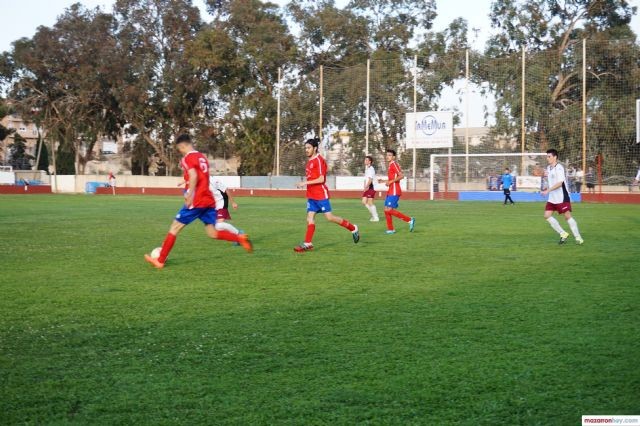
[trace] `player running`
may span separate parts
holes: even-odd
[[[568,189],[566,183],[565,169],[558,161],[558,152],[554,148],[547,151],[547,159],[548,165],[546,171],[548,179],[548,189],[541,191],[542,196],[548,195],[548,202],[546,203],[544,217],[550,225],[560,236],[559,244],[564,244],[569,236],[569,233],[564,230],[553,216],[554,211],[563,214],[573,234],[578,245],[582,245],[584,242],[579,232],[577,222],[572,218],[571,211],[572,211]]]
[[[373,160],[372,156],[367,155],[364,160],[365,168],[364,187],[364,191],[362,195],[362,202],[363,204],[371,214],[370,222],[378,222],[379,218],[376,207],[374,203],[375,193],[374,185],[375,175],[375,170],[372,164]]]
[[[237,210],[238,206],[227,190],[227,186],[219,179],[212,177],[210,179],[210,189],[214,197],[217,216],[215,227],[218,230],[226,230],[236,234],[240,234],[244,233],[228,222],[231,218],[229,211],[229,205],[231,205],[234,210]]]
[[[396,152],[392,149],[386,149],[386,160],[388,163],[388,180],[379,179],[379,183],[384,183],[388,188],[384,209],[387,227],[386,234],[392,234],[396,233],[393,224],[393,220],[392,215],[408,223],[410,232],[413,232],[415,225],[415,218],[407,216],[397,210],[401,193],[401,187],[399,182],[404,178],[399,165],[396,161]]]
[[[184,172],[184,179],[187,183],[184,205],[178,213],[173,221],[162,245],[159,258],[154,258],[148,254],[144,255],[145,260],[155,267],[160,269],[164,267],[167,258],[176,240],[177,236],[184,227],[196,219],[200,219],[205,225],[205,233],[212,238],[240,243],[248,252],[252,252],[252,244],[246,234],[240,235],[224,230],[215,230],[216,217],[215,202],[209,187],[209,164],[206,156],[195,150],[189,134],[181,134],[176,141],[177,150],[183,155],[180,165]]]
[[[304,252],[312,250],[314,247],[312,241],[315,230],[315,215],[320,212],[323,213],[326,219],[337,224],[351,231],[354,243],[358,243],[360,238],[358,226],[351,223],[347,220],[334,215],[331,206],[329,199],[329,192],[325,183],[326,179],[327,168],[325,160],[318,152],[319,138],[307,140],[304,147],[305,154],[308,158],[305,169],[306,173],[306,180],[295,184],[299,188],[306,186],[307,204],[307,228],[304,242],[293,249],[297,252]]]

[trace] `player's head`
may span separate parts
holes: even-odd
[[[177,137],[176,142],[176,146],[179,152],[184,154],[185,153],[191,151],[193,148],[193,143],[189,134],[182,134]]]
[[[510,171],[511,170],[507,167],[504,169],[505,173],[509,173]]]
[[[392,149],[386,149],[386,160],[390,162],[395,160],[396,156],[396,151]]]
[[[366,156],[365,157],[364,162],[367,167],[373,164],[373,157],[369,155],[368,155]]]
[[[558,155],[558,151],[554,149],[549,149],[546,151],[547,157],[547,159],[548,163],[553,164],[555,164],[557,161]]]
[[[317,153],[318,153],[318,149],[320,140],[317,138],[310,138],[312,139],[308,139],[305,143],[305,152],[308,157],[311,157]]]

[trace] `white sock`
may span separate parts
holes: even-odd
[[[375,205],[367,205],[367,207],[369,210],[373,218],[378,218],[378,214]]]
[[[567,224],[568,223],[572,233],[576,239],[582,239],[580,234],[579,231],[577,223],[573,217],[567,220]]]
[[[225,230],[231,232],[235,234],[239,234],[239,230],[229,223],[225,222],[216,222],[215,227],[216,230]]]
[[[554,217],[549,217],[547,220],[550,225],[557,233],[561,235],[565,232],[558,222]]]

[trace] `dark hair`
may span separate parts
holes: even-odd
[[[373,157],[369,155],[365,156],[365,158],[370,160],[371,163],[373,163]]]
[[[185,143],[192,143],[190,135],[186,134],[182,134],[178,136],[176,140],[176,144]]]
[[[315,148],[318,148],[320,140],[319,138],[310,138],[304,143],[307,144],[308,144]]]
[[[390,153],[394,156],[397,156],[396,151],[392,149],[386,149],[387,154],[388,153]]]
[[[554,157],[558,157],[558,151],[555,149],[549,149],[545,152],[548,154],[550,154],[554,156]]]

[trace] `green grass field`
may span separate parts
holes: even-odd
[[[181,233],[164,270],[155,270],[141,256],[160,244],[180,203],[179,197],[43,196],[0,196],[0,424],[416,424],[427,425],[460,424],[579,424],[582,414],[640,414],[640,287],[639,283],[640,211],[639,206],[576,204],[573,209],[586,245],[557,245],[557,236],[542,218],[543,203],[523,203],[510,208],[495,203],[401,202],[400,209],[418,218],[414,234],[397,221],[398,234],[384,235],[384,223],[371,223],[359,200],[333,200],[334,212],[360,225],[362,240],[355,246],[347,231],[318,217],[314,252],[297,254],[291,249],[303,239],[305,227],[305,199],[239,198],[240,209],[233,213],[234,223],[252,236],[255,253],[207,238],[198,222]]]

